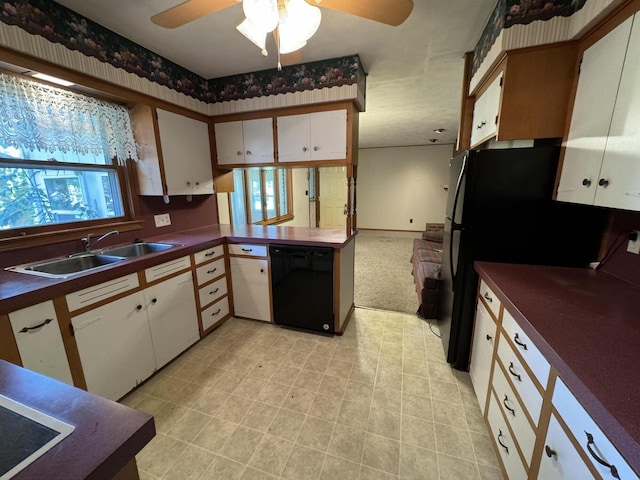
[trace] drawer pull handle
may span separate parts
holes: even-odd
[[[592,182],[588,179],[586,178],[582,180],[582,185],[586,187],[590,187]]]
[[[517,345],[521,347],[525,350],[527,350],[527,344],[521,341],[517,332],[514,336],[514,341]]]
[[[252,249],[248,249],[242,248],[242,251],[245,252],[252,252]]]
[[[220,313],[221,311],[221,309],[218,309],[218,310],[212,313],[211,316],[214,316]]]
[[[605,179],[606,178],[601,178],[598,183],[598,185],[603,187],[606,188],[609,184],[609,180]]]
[[[205,257],[210,257],[214,255],[215,254],[215,250],[212,251],[205,254]]]
[[[521,377],[520,374],[519,374],[514,371],[514,367],[513,362],[510,362],[510,364],[508,368],[510,374],[518,379],[518,381],[521,381]]]
[[[212,270],[208,270],[207,273],[207,274],[211,274],[217,271],[217,268],[213,268]]]
[[[490,304],[491,302],[492,304],[493,300],[491,296],[489,296],[489,294],[485,292],[484,297]]]
[[[508,406],[507,401],[508,403],[508,396],[505,394],[503,401],[503,404],[506,409],[510,412],[511,412],[514,417],[515,415],[515,409],[512,408]]]
[[[550,458],[554,456],[557,456],[557,452],[547,445],[546,444],[545,449],[546,455]]]
[[[20,330],[20,333],[26,333],[35,330],[39,329],[47,325],[53,321],[54,320],[50,318],[46,318],[42,323],[35,326],[29,327],[25,327]]]
[[[508,446],[503,443],[502,442],[501,437],[503,437],[503,434],[500,428],[497,438],[498,442],[502,448],[504,448],[507,454],[509,453],[509,449]]]
[[[488,334],[486,334],[486,339],[487,341],[491,341],[492,340],[492,336]]]
[[[591,447],[594,442],[593,435],[585,431],[587,438],[587,448],[590,454],[595,461],[609,469],[612,476],[617,479],[620,479],[617,469],[614,465],[609,464],[598,456]]]
[[[217,288],[214,290],[209,292],[210,295],[216,294],[219,290],[219,288]]]

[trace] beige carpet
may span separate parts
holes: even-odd
[[[412,251],[413,239],[421,237],[419,232],[400,232],[361,230],[356,237],[355,252],[355,306],[415,314],[418,308],[419,304],[411,272],[412,268],[410,261]]]

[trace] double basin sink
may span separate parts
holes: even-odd
[[[7,270],[52,278],[64,278],[76,274],[81,273],[123,261],[127,259],[163,251],[179,246],[175,244],[152,242],[134,242],[134,243],[104,248],[98,251],[72,255],[67,257],[62,257],[10,267]]]

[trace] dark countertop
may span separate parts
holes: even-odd
[[[636,472],[640,472],[640,384],[637,377],[640,366],[640,288],[601,271],[583,269],[476,262],[475,268],[558,373],[564,382]]]
[[[63,295],[128,274],[226,242],[237,243],[277,243],[297,245],[311,245],[324,246],[340,249],[355,237],[346,235],[345,231],[340,229],[329,229],[248,225],[216,225],[146,238],[144,240],[180,244],[180,246],[172,249],[127,260],[101,268],[97,271],[83,273],[66,279],[54,279],[0,269],[0,314],[7,313]]]
[[[135,455],[156,435],[153,417],[112,401],[99,397],[36,373],[0,360],[0,394],[73,425],[75,429],[68,437],[15,476],[14,479],[45,480],[55,478],[68,480],[83,479],[93,479],[100,480],[113,477],[132,460]]]

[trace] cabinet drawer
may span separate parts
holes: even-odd
[[[552,413],[545,440],[545,449],[541,458],[540,467],[538,478],[546,480],[583,479],[593,478],[593,475],[577,451],[569,438],[559,423],[555,415]]]
[[[263,257],[267,257],[267,245],[240,244],[228,244],[229,254],[234,255],[254,256]]]
[[[497,297],[483,280],[480,280],[479,296],[483,298],[488,306],[490,311],[492,312],[496,321],[499,317],[499,314],[501,303]]]
[[[215,301],[227,293],[227,278],[223,277],[216,281],[199,289],[199,296],[200,306],[202,307],[206,306]]]
[[[539,422],[540,414],[543,400],[539,391],[517,356],[505,338],[501,335],[498,342],[497,356],[514,388],[524,403],[524,405],[535,425]]]
[[[224,297],[204,310],[202,312],[202,323],[204,331],[226,318],[229,313],[228,297]]]
[[[158,265],[145,269],[145,276],[147,283],[170,275],[174,273],[190,267],[190,259],[188,255],[180,258]]]
[[[72,385],[73,382],[54,306],[52,300],[43,303],[31,306],[9,314],[9,318],[23,366],[29,369]]]
[[[552,401],[553,405],[575,439],[603,479],[613,479],[610,468],[603,466],[595,459],[594,454],[602,460],[611,465],[615,466],[620,479],[638,479],[638,477],[628,465],[619,453],[562,381],[558,377],[554,390]],[[587,434],[592,435],[593,443],[589,445]],[[589,452],[590,448],[594,453]]]
[[[224,257],[220,259],[206,264],[201,266],[196,269],[196,276],[198,285],[201,285],[213,279],[225,274],[225,264]]]
[[[224,255],[224,249],[222,244],[217,246],[213,247],[201,251],[194,254],[194,259],[196,266],[206,261],[211,260],[220,256]]]
[[[129,275],[112,280],[66,295],[66,300],[70,312],[86,306],[91,305],[100,301],[114,296],[138,287],[139,286],[138,275],[134,273]]]
[[[543,388],[546,388],[550,371],[550,365],[529,338],[518,325],[509,312],[505,309],[503,315],[502,326],[506,333],[513,342],[517,350],[521,355]]]
[[[505,375],[498,361],[494,369],[493,380],[493,386],[499,401],[501,403],[500,407],[512,430],[520,447],[526,463],[530,465],[532,455],[536,437],[533,429],[526,415],[524,408],[513,392],[510,385],[506,379]]]
[[[527,473],[523,464],[517,451],[516,445],[511,436],[510,432],[498,406],[495,396],[491,393],[488,411],[488,421],[492,437],[509,480],[523,480],[527,478]]]

